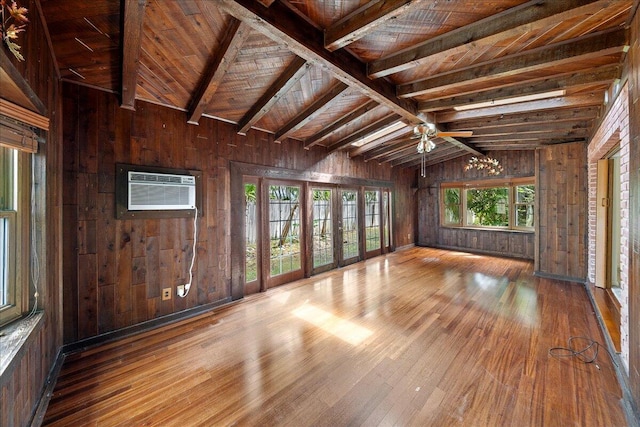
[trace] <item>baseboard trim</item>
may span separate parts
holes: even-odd
[[[430,244],[424,244],[418,243],[417,246],[448,250],[453,251],[462,252],[485,255],[508,258],[515,259],[520,259],[529,261],[533,261],[533,258],[529,258],[518,254],[507,254],[496,251],[482,250],[472,248],[451,246],[446,245]]]
[[[622,394],[621,404],[629,425],[640,425],[640,412],[634,401],[629,382],[629,378],[624,368],[624,364],[611,339],[592,290],[593,283],[585,281],[585,289],[596,317],[599,326],[602,333],[605,338],[606,345],[609,352],[614,361],[614,369],[621,388]]]
[[[29,425],[32,427],[38,427],[42,425],[47,408],[51,398],[66,356],[62,351],[62,347],[58,351],[55,362],[50,370],[44,385],[43,390]]]
[[[553,274],[539,271],[535,271],[533,274],[537,277],[548,279],[558,280],[563,281],[575,283],[582,285],[586,285],[587,281],[583,278]]]
[[[71,343],[63,345],[62,350],[65,356],[116,340],[129,337],[135,335],[191,318],[201,314],[226,305],[232,302],[231,298],[229,297],[222,300],[184,310],[134,325]]]

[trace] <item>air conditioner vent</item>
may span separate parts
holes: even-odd
[[[141,172],[136,172],[128,171],[128,210],[170,210],[195,209],[195,177],[190,175],[179,175]]]

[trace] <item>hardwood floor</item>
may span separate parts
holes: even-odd
[[[44,425],[157,426],[217,425],[286,426],[398,425],[445,426],[626,426],[620,390],[611,361],[602,349],[597,364],[584,364],[573,358],[551,358],[549,348],[566,345],[569,336],[586,336],[605,343],[583,286],[533,277],[530,262],[413,247],[286,285],[245,299],[241,302],[189,320],[68,356],[65,362],[45,417]]]

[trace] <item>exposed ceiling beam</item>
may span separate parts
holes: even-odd
[[[591,120],[574,121],[556,121],[537,123],[531,123],[508,126],[499,126],[482,128],[473,130],[473,141],[476,137],[485,136],[492,136],[510,134],[518,134],[523,133],[524,136],[528,132],[556,131],[557,130],[561,132],[565,131],[581,129],[590,129],[594,122],[592,118]]]
[[[251,30],[250,26],[243,22],[231,17],[231,21],[228,25],[225,31],[225,37],[222,41],[219,47],[213,55],[208,65],[203,78],[190,104],[188,111],[188,123],[193,124],[198,124],[200,118],[215,94],[225,75],[230,68]]]
[[[396,113],[392,113],[372,123],[331,145],[329,148],[330,153],[340,150],[358,141],[388,125],[389,125],[401,119]]]
[[[349,53],[343,50],[330,52],[324,48],[324,35],[322,31],[309,25],[291,10],[280,2],[275,2],[268,8],[253,0],[218,0],[217,5],[225,12],[246,23],[269,38],[284,45],[295,54],[309,61],[320,65],[328,71],[336,78],[347,84],[369,98],[387,107],[393,112],[414,123],[418,123],[429,119],[417,111],[417,105],[413,100],[399,99],[396,95],[395,86],[383,79],[373,80],[369,79],[366,73],[366,65]]]
[[[447,112],[438,114],[438,123],[444,123],[453,122],[459,120],[464,120],[521,113],[531,112],[543,110],[553,110],[563,108],[582,107],[600,105],[604,102],[601,95],[585,94],[587,95],[579,95],[560,97],[536,101],[524,102],[516,104],[484,108],[472,110]]]
[[[459,53],[469,44],[487,45],[546,27],[585,14],[590,15],[608,6],[609,1],[582,0],[552,1],[545,1],[533,0],[452,31],[426,41],[413,47],[381,59],[371,62],[368,67],[370,78],[377,78],[399,72],[428,62],[432,56],[446,52],[449,56]]]
[[[438,146],[435,150],[425,155],[425,165],[430,161],[437,161],[436,163],[447,160],[452,156],[458,157],[464,155],[470,154],[456,147],[448,146]],[[414,148],[414,153],[408,156],[399,157],[389,161],[389,159],[385,159],[380,163],[390,163],[393,168],[401,165],[405,167],[410,167],[420,165],[422,161],[422,154],[417,153]]]
[[[545,80],[522,84],[514,86],[484,91],[469,95],[457,96],[446,99],[432,100],[419,103],[419,110],[428,112],[453,108],[462,106],[495,101],[528,95],[542,94],[551,91],[588,86],[594,84],[609,83],[620,77],[620,67],[617,65],[599,68],[592,71],[578,72],[568,75],[549,78]]]
[[[555,139],[582,138],[589,136],[589,129],[573,129],[567,130],[560,129],[553,131],[543,131],[539,132],[517,133],[485,136],[478,137],[473,139],[475,145],[481,146],[488,142],[517,141],[523,141],[521,142]]]
[[[598,117],[599,110],[599,106],[594,106],[581,108],[578,106],[578,108],[547,111],[529,112],[494,117],[463,120],[451,123],[447,125],[448,130],[473,130],[474,134],[478,129],[499,129],[522,125],[529,126],[539,124],[558,124],[564,122],[572,122],[584,120],[593,120]]]
[[[534,149],[544,145],[553,145],[580,142],[587,142],[587,137],[578,137],[576,138],[551,138],[542,140],[514,142],[506,142],[502,141],[494,142],[487,142],[482,144],[483,148],[488,151],[506,150],[515,149]]]
[[[122,50],[121,102],[121,108],[131,110],[135,110],[135,103],[138,71],[141,42],[142,38],[143,20],[145,12],[146,0],[125,0],[123,3],[123,11]]]
[[[371,161],[379,158],[391,155],[395,153],[403,150],[409,147],[413,147],[413,149],[416,149],[418,141],[414,140],[409,137],[399,138],[395,140],[387,142],[382,146],[370,151],[366,152],[363,157],[365,162]]]
[[[355,147],[349,151],[349,157],[352,158],[365,153],[381,148],[384,149],[395,142],[399,140],[407,140],[414,134],[410,128],[403,128],[390,133],[382,137],[376,139],[370,142],[359,147]]]
[[[347,85],[341,82],[337,82],[329,91],[298,114],[291,120],[276,132],[274,138],[274,142],[280,142],[290,134],[299,129],[312,120],[312,115],[327,107],[332,100],[348,89]]]
[[[425,165],[427,168],[440,163],[447,161],[452,160],[468,155],[469,154],[459,150],[455,151],[451,150],[453,151],[443,152],[440,156],[426,160]],[[417,166],[419,163],[414,164]]]
[[[327,124],[322,130],[305,140],[305,144],[304,148],[308,149],[322,141],[349,123],[380,106],[377,102],[370,100],[355,110],[331,123]]]
[[[517,73],[529,72],[551,67],[561,66],[573,62],[622,52],[627,44],[627,35],[625,29],[617,29],[613,31],[602,32],[583,37],[574,41],[561,43],[501,58],[455,72],[446,73],[418,81],[398,86],[398,97],[410,97],[427,94],[432,91],[450,89],[474,82],[479,83],[506,76],[511,76]]]
[[[287,68],[242,118],[237,125],[237,133],[243,135],[271,109],[285,93],[287,93],[307,72],[311,65],[305,60],[296,56]]]
[[[423,0],[377,0],[368,2],[359,8],[337,21],[325,30],[325,48],[332,51],[342,48],[372,32],[388,21],[396,18],[414,8],[418,4]]]
[[[271,4],[276,0],[256,0],[264,6],[267,7],[271,6]]]

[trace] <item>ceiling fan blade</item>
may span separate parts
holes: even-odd
[[[453,131],[449,132],[437,132],[437,137],[471,137],[473,133],[473,131]]]

